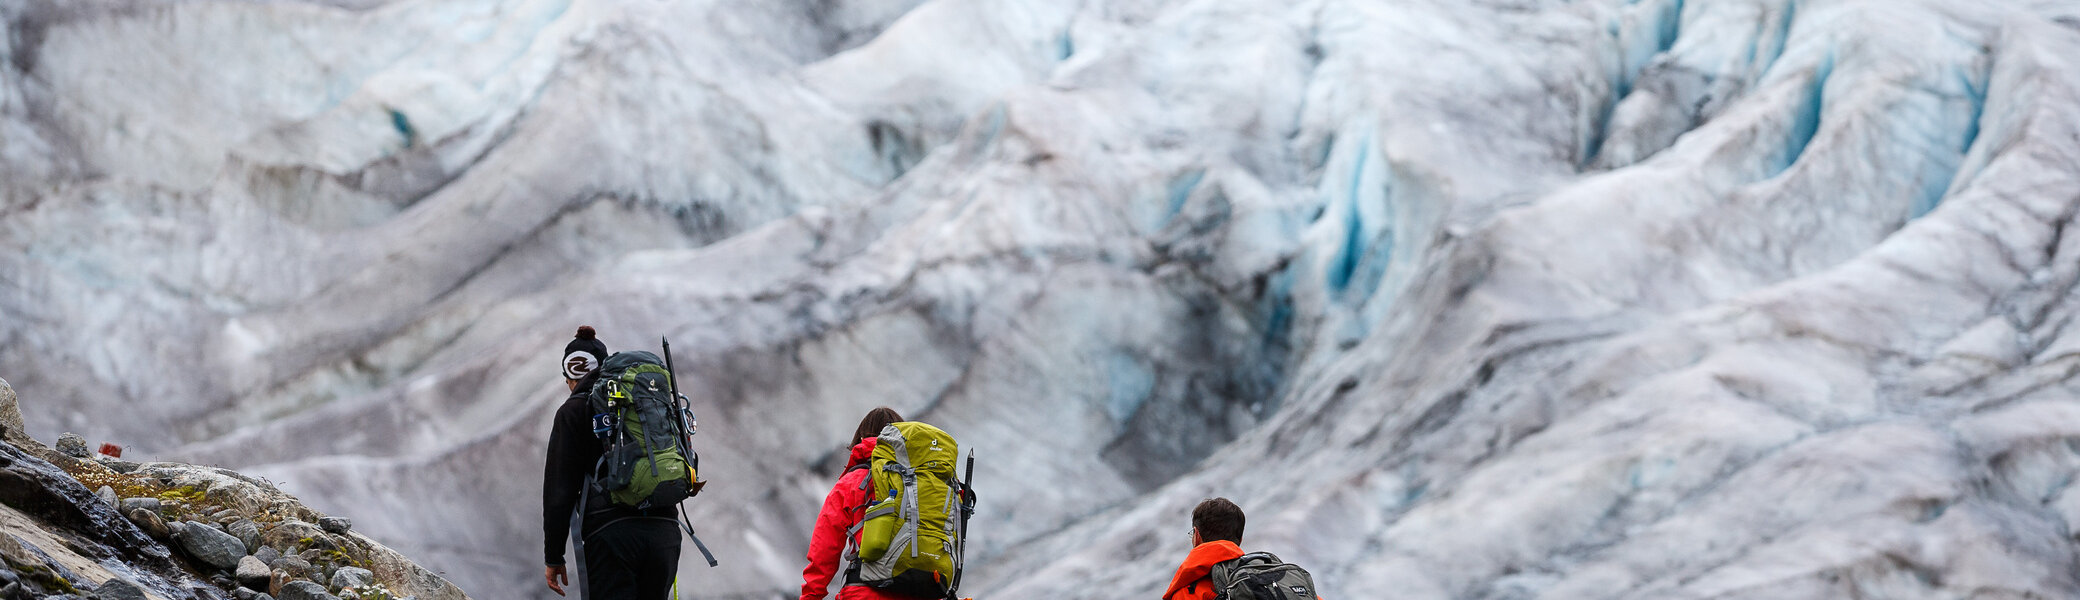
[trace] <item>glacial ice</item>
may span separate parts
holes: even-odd
[[[1155,597],[1183,553],[1190,506],[1223,495],[1250,511],[1248,543],[1309,567],[1328,598],[1591,598],[2078,597],[2080,301],[2080,111],[2080,2],[2060,0],[1195,1],[903,0],[860,1],[426,0],[146,2],[25,0],[0,4],[0,341],[0,372],[28,397],[64,400],[22,407],[40,437],[70,429],[152,454],[260,473],[487,598],[540,598],[535,485],[550,410],[562,397],[550,360],[576,323],[596,325],[613,349],[646,348],[668,334],[699,414],[708,491],[688,507],[725,568],[684,560],[687,597],[770,597],[795,587],[808,526],[859,413],[882,403],[948,428],[980,456],[971,595],[989,599]]]

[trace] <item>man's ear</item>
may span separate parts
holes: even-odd
[[[1203,544],[1203,539],[1198,529],[1195,526],[1192,530],[1191,540],[1194,547]]]

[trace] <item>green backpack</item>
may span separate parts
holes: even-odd
[[[675,505],[697,492],[694,481],[698,457],[690,450],[687,412],[676,397],[669,372],[656,355],[645,351],[615,353],[601,363],[599,378],[590,391],[589,402],[595,414],[594,430],[604,445],[602,460],[594,475],[599,490],[614,504],[637,508]]]
[[[962,563],[965,521],[973,509],[973,495],[954,473],[959,450],[954,439],[939,428],[920,422],[898,422],[883,428],[867,466],[869,474],[861,486],[869,491],[862,521],[849,532],[856,545],[851,555],[856,582],[899,595],[921,598],[950,598],[957,590]]]

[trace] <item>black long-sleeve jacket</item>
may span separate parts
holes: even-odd
[[[592,429],[592,412],[586,393],[597,379],[596,371],[580,381],[576,389],[556,411],[545,462],[543,493],[543,520],[545,544],[545,566],[563,565],[571,515],[581,498],[581,493],[604,448]],[[673,518],[672,507],[658,507],[643,511],[614,505],[595,491],[587,508],[581,535],[586,537],[613,522],[632,517],[650,517]]]

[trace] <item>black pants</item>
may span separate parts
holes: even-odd
[[[675,521],[656,518],[632,518],[609,524],[584,539],[585,564],[588,600],[667,600],[675,579],[680,549],[681,533]]]

